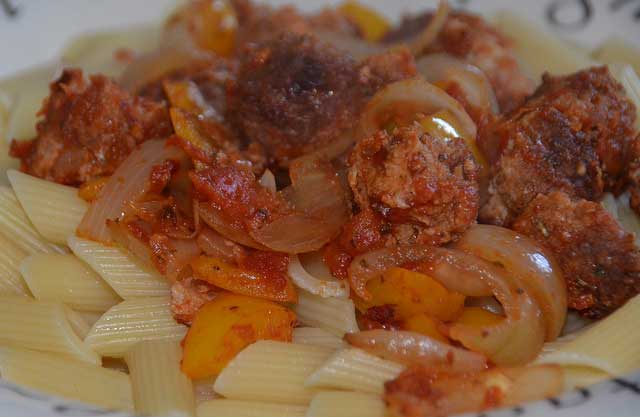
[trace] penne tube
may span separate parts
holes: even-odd
[[[640,129],[640,78],[637,71],[631,65],[625,64],[613,64],[609,66],[614,77],[621,83],[625,90],[628,97],[636,105],[636,129]]]
[[[8,238],[0,234],[0,296],[5,295],[15,295],[30,296],[30,291],[20,272],[20,266],[22,262],[26,257],[27,253],[16,245]]]
[[[177,323],[173,317],[170,307],[170,300],[166,297],[155,297],[151,298],[126,300],[108,310],[93,326],[85,341],[94,351],[103,356],[123,357],[129,349],[139,342],[153,340],[182,340],[186,333],[186,326]]]
[[[74,313],[62,303],[37,301],[21,297],[6,297],[0,297],[0,346],[7,346],[61,354],[75,359],[94,364],[99,364],[100,360],[97,354],[85,343],[79,337],[74,328],[80,328],[75,317],[71,317],[75,325],[71,325],[69,315]]]
[[[592,53],[592,58],[603,63],[610,64],[629,64],[634,68],[635,72],[640,74],[640,50],[636,46],[626,42],[614,36],[609,38],[599,47]]]
[[[127,374],[58,355],[31,351],[27,350],[7,349],[0,348],[0,373],[5,380],[27,387],[50,394],[113,410],[132,411],[133,407],[132,393],[130,380]]]
[[[75,255],[94,269],[115,291],[120,297],[126,300],[136,298],[169,296],[170,292],[170,283],[156,271],[144,266],[132,255],[123,249],[113,246],[107,246],[100,243],[72,236],[68,240],[68,245]]]
[[[324,298],[301,290],[299,293],[299,299],[298,304],[294,306],[294,310],[300,322],[306,325],[321,328],[341,338],[346,333],[358,332],[358,327],[355,314],[355,307],[352,299],[336,298]]]
[[[299,327],[294,329],[293,334],[293,343],[326,347],[334,349],[340,349],[345,348],[349,345],[338,337],[327,331],[319,328],[307,327]]]
[[[275,404],[260,402],[243,401],[224,399],[216,399],[200,403],[197,408],[197,417],[304,417],[306,412],[306,407],[298,405]]]
[[[191,381],[180,369],[180,363],[182,356],[182,350],[178,341],[170,340],[158,340],[154,341],[144,341],[137,344],[127,352],[125,359],[129,369],[133,390],[135,411],[143,415],[148,415],[158,417],[190,417],[194,415],[195,407],[194,389]]]
[[[379,394],[384,393],[384,383],[395,378],[400,374],[404,367],[397,363],[381,359],[359,349],[351,348],[336,352],[312,374],[304,383],[308,388],[325,389],[349,390]]]
[[[82,314],[74,310],[68,309],[67,312],[67,318],[73,330],[78,336],[82,341],[87,336],[91,328],[91,324],[87,320]]]
[[[382,398],[378,395],[355,392],[327,391],[317,393],[309,405],[306,417],[390,417]]]
[[[31,254],[40,253],[65,253],[66,249],[49,242],[36,231],[21,207],[13,191],[9,188],[4,186],[0,186],[0,234],[11,240],[14,244],[27,253]]]
[[[17,198],[35,229],[47,240],[58,244],[65,245],[68,237],[74,235],[76,229],[88,207],[87,203],[78,196],[76,188],[66,186],[31,176],[16,170],[8,170],[7,175]]]
[[[307,405],[310,401],[314,394],[313,390],[305,387],[304,382],[330,355],[333,350],[325,347],[302,345],[271,341],[259,341],[240,352],[219,375],[214,386],[215,391],[226,398],[249,401],[261,401],[273,403]]]
[[[199,404],[203,402],[215,399],[221,398],[221,396],[216,393],[214,389],[215,377],[210,378],[202,379],[193,381],[196,403]]]

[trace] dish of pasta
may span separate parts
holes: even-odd
[[[640,369],[640,248],[640,50],[613,38],[592,52],[577,47],[506,11],[489,20],[444,2],[395,22],[365,3],[350,1],[307,14],[292,6],[271,6],[248,0],[191,0],[182,3],[159,25],[79,38],[64,50],[60,65],[42,66],[0,81],[0,378],[31,389],[104,408],[152,416],[217,417],[436,417],[502,408],[550,398]]]

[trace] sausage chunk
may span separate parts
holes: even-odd
[[[373,210],[390,222],[392,234],[398,243],[412,243],[416,242],[437,245],[447,243],[466,230],[476,219],[478,207],[478,167],[462,139],[450,139],[431,137],[418,126],[396,129],[391,133],[383,131],[358,143],[350,156],[348,177],[355,201],[361,210]]]
[[[534,239],[554,253],[561,266],[567,284],[569,306],[584,316],[593,319],[599,319],[614,311],[628,300],[640,292],[640,250],[634,245],[634,236],[624,231],[616,221],[600,204],[583,200],[573,201],[564,193],[555,192],[545,196],[538,196],[515,222],[513,229]]]
[[[538,194],[546,194],[555,190],[563,191],[572,197],[596,201],[606,188],[614,186],[622,174],[627,150],[632,142],[634,134],[635,107],[626,97],[622,86],[613,79],[607,68],[593,68],[562,77],[544,76],[542,85],[526,103],[513,112],[503,116],[482,131],[479,143],[483,151],[490,161],[494,163],[488,202],[481,210],[480,217],[482,221],[499,225],[509,225]]]
[[[228,96],[228,120],[251,142],[259,142],[272,152],[272,157],[281,165],[287,165],[289,160],[331,143],[357,122],[359,112],[368,98],[387,83],[415,75],[414,59],[405,51],[396,51],[373,58],[359,65],[348,55],[327,44],[320,42],[312,36],[288,33],[255,49],[242,63],[236,83],[230,88]]]
[[[59,79],[50,85],[50,94],[40,112],[45,118],[37,124],[38,136],[28,144],[13,142],[11,152],[12,156],[22,159],[21,169],[29,174],[60,183],[71,185],[78,185],[96,177],[110,175],[138,144],[148,139],[166,136],[173,131],[164,105],[143,98],[133,97],[104,76],[92,76],[89,82],[85,81],[80,70],[66,70]]]
[[[462,12],[451,12],[434,42],[426,49],[425,53],[447,53],[467,61],[481,69],[490,80],[502,111],[509,111],[519,105],[534,90],[534,84],[521,70],[514,54],[510,40],[505,36],[478,16]],[[421,15],[405,18],[397,27],[386,35],[384,41],[389,43],[406,40],[420,33],[429,24],[434,14],[430,12]]]

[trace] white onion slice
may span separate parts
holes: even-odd
[[[349,298],[349,286],[347,280],[327,279],[321,279],[310,274],[304,267],[297,256],[293,254],[290,258],[288,269],[288,274],[294,283],[298,287],[318,296],[325,298],[331,297],[340,298]]]

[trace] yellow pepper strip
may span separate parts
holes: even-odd
[[[197,0],[190,2],[177,13],[169,23],[182,25],[190,32],[191,36],[199,48],[213,52],[221,56],[228,57],[233,53],[235,46],[235,38],[238,25],[235,11],[228,1],[224,0]]]
[[[448,339],[438,330],[438,322],[426,314],[419,314],[406,319],[402,324],[402,329],[422,334],[444,343],[448,343]]]
[[[365,39],[371,42],[377,42],[387,33],[390,28],[390,24],[387,19],[376,11],[356,1],[352,1],[351,0],[343,3],[338,10],[354,24],[356,25]]]
[[[477,327],[491,326],[499,324],[504,318],[502,315],[495,314],[480,307],[464,307],[464,308],[460,316],[456,319],[454,323]]]
[[[184,373],[192,379],[201,379],[215,376],[245,347],[259,340],[274,340],[290,342],[296,318],[294,313],[281,305],[268,301],[240,295],[225,293],[204,305],[197,313],[192,325],[183,341],[183,358],[181,367]]]

